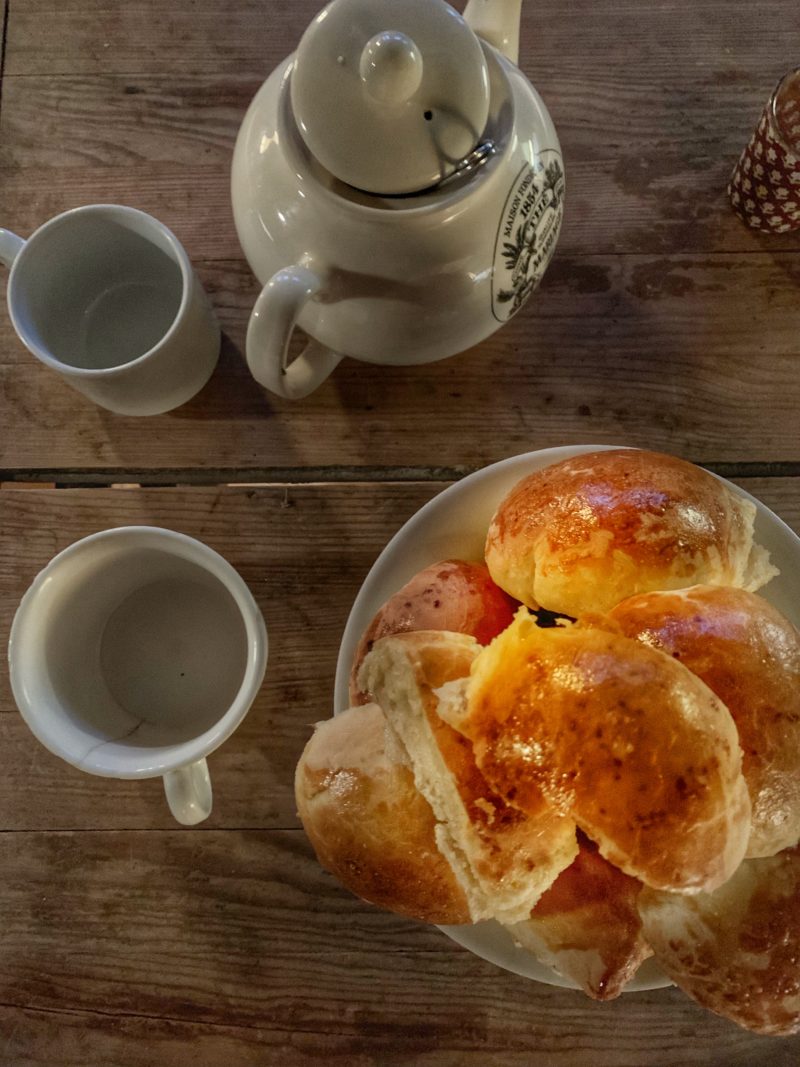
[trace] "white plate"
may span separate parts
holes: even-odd
[[[530,473],[580,453],[624,446],[583,445],[552,448],[513,457],[482,469],[447,488],[413,515],[389,542],[369,572],[357,596],[347,622],[339,652],[335,684],[334,715],[348,708],[349,674],[355,650],[362,633],[383,603],[421,569],[444,558],[482,560],[486,532],[497,505],[518,480]],[[800,628],[800,538],[764,504],[726,480],[733,492],[753,501],[757,508],[755,530],[757,542],[769,550],[772,561],[782,573],[759,592]],[[440,927],[449,937],[479,956],[507,970],[547,984],[578,988],[574,983],[554,973],[526,950],[516,947],[507,933],[495,922],[484,922],[472,926]],[[671,984],[652,960],[647,960],[627,987],[627,992],[658,988]]]

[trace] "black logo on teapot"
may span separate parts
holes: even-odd
[[[538,285],[553,253],[560,229],[563,214],[564,174],[560,154],[553,150],[545,150],[540,155],[535,166],[526,163],[515,179],[506,200],[496,241],[492,282],[492,308],[495,318],[502,322],[507,321],[524,303]]]

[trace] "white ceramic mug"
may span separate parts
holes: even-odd
[[[43,224],[27,241],[0,228],[0,261],[11,268],[8,285],[8,305],[12,324],[23,343],[41,362],[55,370],[73,387],[104,408],[126,416],[160,414],[186,402],[206,384],[216,364],[220,348],[220,328],[207,297],[181,244],[162,223],[137,209],[116,205],[89,205],[68,211]]]
[[[157,527],[133,526],[109,529],[75,542],[52,559],[25,593],[13,621],[8,650],[11,686],[17,706],[33,734],[52,752],[77,768],[97,775],[126,779],[163,776],[168,805],[178,822],[192,826],[211,814],[212,791],[205,757],[232,733],[249,709],[261,685],[266,667],[267,635],[261,612],[244,581],[228,562],[209,547],[186,535]]]

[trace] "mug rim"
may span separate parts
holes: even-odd
[[[97,203],[77,206],[60,213],[45,221],[26,238],[10,269],[7,290],[7,303],[12,326],[27,348],[43,363],[55,370],[75,377],[92,379],[105,378],[119,374],[148,360],[176,333],[188,310],[193,282],[193,269],[187,253],[175,235],[163,222],[141,209],[114,203]],[[94,368],[80,367],[60,360],[34,340],[19,321],[15,311],[16,296],[15,288],[21,284],[18,280],[19,265],[24,260],[28,247],[42,235],[68,223],[77,216],[91,214],[143,219],[165,237],[173,257],[181,272],[182,283],[181,300],[170,326],[154,345],[134,358],[110,367]]]
[[[34,578],[20,600],[11,625],[7,654],[10,686],[18,711],[33,734],[49,751],[77,769],[97,776],[119,779],[142,779],[160,776],[203,759],[228,739],[242,721],[254,702],[264,678],[268,651],[268,637],[262,613],[246,582],[228,560],[205,543],[189,535],[163,527],[144,525],[129,525],[108,528],[83,537],[67,546],[50,559]],[[127,538],[143,534],[146,547],[165,548],[180,546],[186,551],[177,555],[202,567],[221,583],[234,601],[244,624],[247,643],[247,659],[238,689],[230,704],[212,725],[188,740],[141,749],[141,758],[122,769],[98,768],[85,765],[88,758],[107,744],[122,744],[124,740],[110,738],[78,756],[45,726],[54,718],[63,723],[64,716],[49,709],[43,714],[34,707],[28,697],[17,650],[30,618],[32,606],[44,583],[65,563],[99,541]]]

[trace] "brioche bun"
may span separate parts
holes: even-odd
[[[721,481],[697,466],[668,455],[621,448],[579,455],[535,472],[520,481],[499,505],[488,531],[485,554],[492,579],[511,596],[531,607],[539,606],[575,617],[587,612],[604,612],[629,595],[656,589],[676,589],[700,583],[729,585],[755,590],[776,573],[765,550],[753,545],[754,504],[735,494]]]
[[[331,720],[318,724],[297,765],[294,791],[301,821],[321,864],[352,892],[368,902],[418,920],[431,923],[458,924],[471,921],[466,899],[435,841],[435,820],[429,805],[417,791],[411,770],[392,756],[385,743],[386,721],[380,708],[374,704],[348,710]]]
[[[359,687],[357,680],[362,661],[378,639],[397,633],[425,630],[448,631],[471,635],[482,645],[486,644],[510,623],[518,605],[493,582],[484,564],[455,560],[445,560],[428,566],[416,575],[381,607],[364,633],[356,650],[350,676],[350,702],[354,705],[367,703],[372,696]]]
[[[541,794],[522,811],[493,791],[477,767],[469,741],[440,718],[437,690],[465,679],[480,648],[474,638],[459,634],[420,631],[386,637],[377,642],[363,663],[358,684],[375,695],[413,770],[415,785],[431,806],[436,820],[436,840],[440,850],[450,863],[467,898],[472,921],[491,918],[510,923],[526,918],[542,893],[578,853],[573,819],[553,810]]]
[[[743,772],[752,803],[752,829],[747,851],[749,857],[771,856],[800,841],[800,632],[763,598],[743,590],[712,586],[697,586],[678,592],[655,592],[626,599],[609,614],[626,635],[675,657],[710,687],[728,708],[736,724],[743,753]]]
[[[746,860],[726,883],[712,893],[687,896],[643,890],[638,901],[644,932],[661,967],[673,981],[700,1004],[750,1030],[766,1035],[788,1035],[800,1031],[800,969],[797,962],[800,951],[800,851],[797,847],[772,857]]]
[[[615,868],[600,855],[594,843],[579,834],[579,854],[570,866],[559,875],[552,887],[545,892],[527,920],[507,928],[515,941],[560,974],[573,980],[591,997],[598,1000],[609,1000],[618,996],[644,960],[653,955],[644,938],[636,903],[643,884]]]
[[[741,770],[741,757],[735,724],[726,708],[707,686],[677,660],[612,631],[580,625],[543,629],[521,608],[513,624],[476,657],[464,696],[452,690],[442,693],[442,714],[471,741],[478,766],[497,793],[518,807],[540,809],[542,794],[557,811],[573,819],[614,866],[656,888],[685,891],[715,888],[730,876],[742,860],[750,830],[750,800]]]

